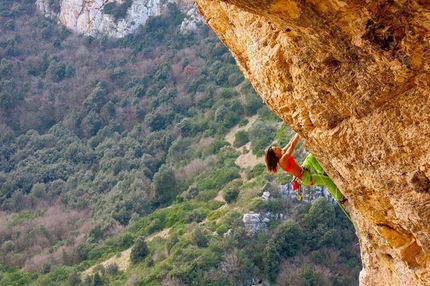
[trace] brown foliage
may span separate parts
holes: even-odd
[[[197,68],[192,66],[189,63],[183,70],[184,73],[187,74],[195,74],[198,70]]]
[[[21,218],[15,214],[7,214],[0,211],[0,245],[9,240],[13,241],[13,251],[9,252],[5,257],[6,263],[10,266],[23,267],[27,271],[33,272],[38,270],[44,261],[51,259],[57,263],[61,264],[65,263],[70,264],[79,262],[79,258],[76,247],[79,243],[83,241],[90,228],[95,225],[88,211],[69,211],[65,212],[58,206],[52,206],[44,210],[40,208],[29,212],[30,219],[25,217]],[[54,242],[58,247],[51,247]]]

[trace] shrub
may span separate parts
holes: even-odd
[[[214,190],[207,190],[200,192],[196,197],[197,200],[203,202],[207,202],[214,199],[218,194],[218,191]]]
[[[221,235],[227,232],[228,230],[226,226],[222,224],[221,226],[220,224],[220,226],[216,228],[216,233],[219,235]]]
[[[228,81],[230,86],[236,86],[242,82],[243,82],[244,78],[243,74],[241,72],[237,72],[237,73],[230,74],[228,77]]]
[[[229,188],[224,192],[224,193],[223,197],[225,201],[229,204],[235,203],[237,199],[240,192],[240,190],[238,186],[233,186]]]
[[[254,154],[258,154],[258,151],[262,151],[264,155],[264,152],[265,148],[272,142],[273,138],[273,134],[276,130],[276,128],[261,121],[256,121],[251,127],[248,132],[249,132],[249,138],[251,141],[251,148]]]
[[[10,240],[7,240],[2,244],[1,249],[1,250],[6,254],[13,251],[15,247],[15,243],[14,242]]]
[[[263,253],[264,269],[268,279],[271,283],[275,283],[278,275],[280,263],[279,255],[276,249],[276,247],[273,239],[269,239],[268,243],[265,248]]]
[[[225,204],[225,203],[221,201],[211,200],[207,203],[206,207],[210,210],[215,210],[219,208],[223,205]]]
[[[154,192],[154,201],[158,204],[163,205],[167,203],[176,196],[176,188],[177,184],[175,176],[172,168],[166,165],[162,165],[158,172],[154,176],[151,186]]]
[[[122,77],[123,75],[124,77],[125,72],[122,68],[118,67],[115,68],[110,70],[109,72],[109,76],[112,81],[116,80]]]
[[[219,210],[211,212],[207,217],[209,221],[211,221],[215,220],[219,218],[229,211],[230,210],[224,209],[223,210]]]
[[[238,125],[240,127],[246,126],[249,122],[250,121],[246,118],[242,119],[241,119]]]
[[[254,167],[248,175],[248,178],[249,180],[253,178],[257,177],[262,174],[265,174],[266,168],[265,164],[261,163],[260,163],[255,166]]]
[[[104,285],[103,281],[98,272],[94,275],[93,280],[93,281],[92,285],[95,286],[102,286]]]
[[[207,147],[205,151],[204,150],[205,155],[215,154],[219,152],[220,151],[222,147],[230,145],[227,141],[223,140],[215,139],[213,143],[208,147]]]
[[[257,114],[257,111],[264,106],[264,102],[262,100],[255,92],[250,92],[252,93],[248,93],[245,95],[246,103],[244,106],[245,115],[250,116]]]
[[[298,223],[290,219],[284,223],[279,226],[275,231],[273,238],[276,243],[277,250],[280,254],[286,258],[294,256],[301,248],[303,244],[302,240],[304,239],[304,235],[302,230]]]
[[[111,3],[107,3],[103,6],[103,10],[102,10],[104,14],[112,14],[112,12],[116,5],[116,2],[109,2]]]
[[[303,219],[303,221],[309,229],[316,229],[318,225],[322,225],[326,227],[332,226],[335,219],[335,212],[334,208],[325,198],[321,197],[314,202],[311,207],[308,213]]]
[[[248,132],[244,130],[240,130],[235,134],[235,138],[233,144],[234,147],[237,148],[242,146],[249,142],[249,139]]]
[[[222,88],[220,92],[220,95],[222,98],[229,99],[238,95],[238,93],[235,89],[231,88]]]
[[[215,121],[218,122],[222,121],[224,117],[227,113],[227,107],[226,109],[225,105],[221,105],[215,112]]]
[[[136,240],[134,245],[131,250],[130,257],[131,262],[134,264],[135,264],[145,259],[149,252],[147,245],[143,236],[139,236]]]
[[[108,264],[105,268],[105,273],[108,275],[114,275],[118,273],[119,271],[119,267],[117,263],[112,263]]]
[[[68,278],[68,282],[70,285],[71,286],[77,286],[81,284],[81,279],[76,269],[73,269],[72,273],[70,274]]]
[[[161,223],[160,219],[157,218],[152,221],[151,222],[147,228],[147,230],[148,234],[152,234],[159,231],[163,229],[162,223]]]
[[[121,239],[121,245],[124,247],[129,247],[133,244],[134,238],[134,234],[130,233],[131,232],[127,232],[125,233],[124,233]]]
[[[93,273],[101,273],[103,276],[105,273],[105,267],[101,264],[96,265],[93,269],[92,272]]]
[[[4,26],[6,30],[11,30],[12,32],[15,28],[15,24],[14,20],[10,19],[11,20],[6,21],[4,25]]]
[[[205,235],[203,229],[199,227],[194,230],[191,235],[191,242],[199,247],[206,247],[208,244],[208,240]]]
[[[202,214],[200,210],[196,209],[197,210],[194,210],[190,213],[189,213],[187,217],[186,222],[189,223],[195,222],[198,223],[202,222],[205,218],[205,215]]]

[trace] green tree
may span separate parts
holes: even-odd
[[[98,272],[96,273],[95,274],[93,278],[92,286],[103,286],[104,284],[102,279],[99,273]]]
[[[154,196],[153,200],[156,205],[163,205],[167,203],[172,199],[176,197],[177,193],[177,184],[176,180],[175,175],[172,168],[164,164],[161,166],[159,170],[154,176],[151,186],[154,192]]]
[[[264,106],[264,102],[262,100],[260,96],[259,96],[253,91],[254,92],[247,93],[245,96],[246,103],[244,106],[245,115],[250,116],[257,114],[258,109],[259,109]]]
[[[248,132],[244,130],[240,130],[234,135],[235,137],[233,144],[234,147],[237,148],[242,146],[249,142],[249,139]]]
[[[306,264],[301,270],[300,273],[300,277],[301,281],[300,285],[317,286],[328,286],[333,284],[327,279],[326,279],[322,273],[318,271],[313,271],[310,266]]]
[[[269,239],[264,251],[263,257],[265,274],[266,274],[268,279],[271,283],[275,283],[278,275],[280,263],[279,254],[276,249],[276,247],[273,239]]]
[[[13,19],[9,19],[11,20],[7,20],[4,25],[4,26],[6,30],[11,30],[12,32],[15,28],[15,23]]]
[[[129,247],[133,244],[134,236],[132,233],[128,232],[127,232],[125,233],[124,233],[121,239],[121,246],[129,248],[127,247]]]
[[[249,180],[253,178],[257,177],[262,174],[266,174],[266,165],[262,163],[258,163],[260,164],[255,165],[251,171],[248,175],[248,178]]]
[[[10,61],[7,60],[3,58],[2,60],[1,58],[0,69],[0,78],[4,78],[10,75],[11,73],[11,65]]]
[[[99,115],[94,111],[90,111],[89,113],[82,122],[83,128],[85,132],[86,136],[91,137],[95,136],[97,133],[101,128],[103,124],[103,123]]]
[[[37,183],[32,186],[31,194],[32,194],[37,198],[46,198],[46,190],[47,188],[45,184],[43,183]]]
[[[164,129],[167,123],[165,114],[159,113],[160,112],[156,112],[154,113],[150,113],[145,116],[144,121],[150,127],[152,131],[156,131]]]
[[[146,257],[149,253],[148,247],[143,236],[138,236],[140,237],[137,237],[133,246],[131,250],[130,257],[131,262],[134,264],[135,264],[141,261],[146,258]]]
[[[223,120],[224,117],[227,113],[227,107],[226,109],[225,105],[221,105],[215,112],[215,121],[219,122]]]
[[[70,285],[71,286],[77,286],[82,282],[80,277],[76,270],[77,269],[73,269],[73,270],[70,274],[68,278],[68,282]]]
[[[238,92],[233,88],[222,88],[219,94],[222,98],[229,99],[237,96],[238,94]]]
[[[117,67],[112,69],[108,72],[110,73],[109,76],[112,81],[116,80],[124,76],[125,72],[121,67]]]
[[[167,80],[169,79],[171,75],[171,71],[170,64],[166,62],[164,62],[160,64],[154,74],[153,79],[154,81]]]
[[[6,240],[1,246],[1,250],[6,254],[13,251],[15,247],[15,243],[14,242],[10,240]]]
[[[249,138],[251,142],[251,149],[255,155],[258,151],[263,150],[268,147],[273,140],[273,136],[276,129],[274,126],[267,124],[261,121],[256,121],[250,128],[248,132],[249,132]]]
[[[132,0],[126,0],[126,1],[120,4],[121,5],[116,5],[115,9],[112,10],[112,14],[114,17],[115,22],[116,22],[120,19],[124,19],[127,15],[127,12],[128,10],[131,6],[133,2]]]
[[[65,73],[65,77],[68,78],[73,77],[71,76],[75,75],[75,70],[73,66],[71,65],[67,65],[66,68]]]
[[[223,197],[225,201],[229,204],[230,204],[234,203],[237,199],[238,196],[240,192],[240,190],[238,186],[233,186],[229,188],[228,188],[224,193]]]
[[[106,81],[102,80],[103,81],[99,81],[93,90],[83,103],[85,108],[86,108],[87,112],[94,110],[94,111],[99,112],[101,109],[109,100],[108,93],[109,95],[108,86],[108,85]]]
[[[203,221],[205,219],[205,215],[203,215],[199,209],[195,209],[187,215],[186,222],[189,223],[195,222],[199,223]]]
[[[168,254],[170,254],[171,249],[179,242],[179,235],[176,231],[174,234],[169,236],[166,242],[166,249]]]
[[[111,3],[106,3],[103,7],[102,13],[103,12],[105,14],[112,14],[112,12],[114,9],[116,5],[116,2],[109,2]]]
[[[52,75],[53,79],[55,82],[59,82],[63,80],[65,78],[66,74],[66,66],[63,62],[59,62],[56,60],[52,60],[48,68],[48,72]]]
[[[304,234],[301,228],[298,223],[293,220],[289,219],[284,223],[278,226],[274,234],[273,238],[276,243],[277,250],[279,254],[285,257],[291,257],[295,255],[299,251],[303,245]]]
[[[313,249],[318,249],[324,246],[330,247],[335,246],[340,246],[341,241],[341,237],[337,231],[332,228],[335,222],[335,211],[334,206],[329,203],[325,198],[319,198],[313,203],[308,212],[304,217],[303,221],[307,228],[307,244]]]
[[[176,127],[181,133],[181,135],[186,136],[190,130],[190,119],[188,118],[183,118],[177,125],[176,123]]]
[[[312,205],[308,213],[304,216],[303,221],[309,229],[315,229],[320,224],[326,227],[332,226],[335,219],[335,213],[334,206],[329,203],[325,198],[321,197],[316,200]]]
[[[204,233],[204,231],[201,227],[197,227],[191,234],[191,242],[199,247],[207,247],[208,243],[208,240]]]
[[[0,93],[0,108],[6,110],[13,106],[13,100],[12,95],[8,92],[3,91],[1,92]]]
[[[6,47],[5,48],[5,54],[10,57],[19,56],[21,52],[19,48],[19,41],[16,39],[10,39],[5,42]]]
[[[119,272],[119,268],[118,264],[114,262],[115,263],[111,263],[107,265],[105,270],[107,275],[114,275],[118,273]]]

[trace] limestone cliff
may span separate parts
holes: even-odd
[[[305,145],[318,159],[349,200],[349,211],[356,225],[361,245],[363,269],[360,275],[360,285],[430,285],[430,46],[430,0],[394,0],[388,1],[340,0],[196,0],[199,11],[210,26],[231,51],[244,75],[249,79],[268,106],[291,127],[300,134]]]
[[[195,8],[194,2],[190,0],[169,0],[165,1],[159,0],[66,0],[59,0],[55,1],[49,0],[37,0],[36,2],[38,7],[46,16],[57,19],[68,28],[76,32],[91,36],[107,35],[111,37],[121,38],[130,33],[134,32],[140,25],[145,23],[150,16],[159,16],[165,11],[168,3],[176,3],[181,11],[187,15],[181,26],[181,30],[191,30],[195,28],[196,22],[202,21]],[[120,19],[115,19],[112,15],[103,10],[106,4],[115,4],[115,9],[122,9],[121,5],[126,5],[126,10],[125,17]],[[129,7],[125,4],[129,2]],[[58,6],[55,5],[56,1]]]

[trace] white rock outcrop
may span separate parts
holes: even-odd
[[[256,213],[255,213],[251,211],[243,216],[243,220],[245,227],[245,232],[247,236],[253,236],[260,231],[263,230],[267,229],[267,223],[271,220],[264,218],[263,221],[260,219],[260,214]]]
[[[37,0],[36,2],[39,9],[48,17],[56,19],[72,31],[95,37],[105,35],[111,37],[120,38],[135,31],[141,24],[145,24],[150,16],[160,16],[166,9],[168,3],[176,3],[178,7],[186,16],[181,26],[182,31],[192,30],[197,27],[196,23],[202,21],[200,16],[195,7],[194,1],[180,0],[170,0],[166,1],[156,0],[134,0],[131,6],[127,11],[126,17],[115,22],[113,15],[103,13],[103,6],[114,1],[104,0],[61,0],[60,5],[60,12],[58,13],[52,10],[49,4],[49,0]],[[118,6],[125,1],[117,0]]]

